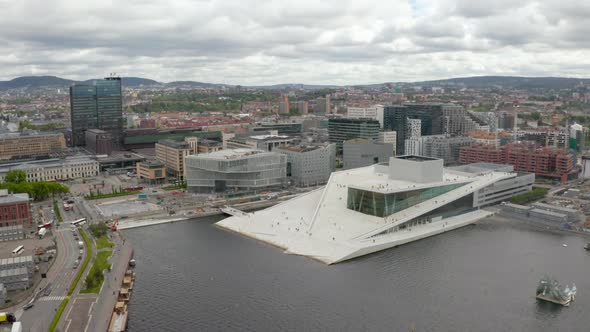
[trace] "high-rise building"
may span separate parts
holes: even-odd
[[[330,114],[331,112],[331,106],[330,95],[326,95],[325,97],[321,97],[317,98],[316,103],[316,107],[315,112],[318,114]]]
[[[74,146],[85,146],[85,131],[88,129],[100,129],[109,132],[113,138],[114,145],[118,147],[121,143],[123,122],[122,113],[122,100],[121,79],[118,77],[109,77],[102,80],[97,80],[87,83],[76,83],[70,87],[70,96],[72,136],[72,142]]]
[[[570,148],[571,148],[577,151],[582,151],[585,145],[585,142],[588,130],[581,125],[576,123],[574,123],[574,124],[570,126],[570,131],[569,129],[570,135]]]
[[[298,107],[298,113],[301,115],[305,115],[309,113],[309,105],[308,101],[298,101],[297,105]]]
[[[155,146],[156,159],[164,164],[168,175],[177,178],[177,180],[184,180],[186,170],[185,165],[185,158],[196,153],[190,143],[166,139],[158,142]]]
[[[379,133],[380,127],[378,121],[369,119],[349,119],[344,118],[340,119],[329,119],[328,124],[329,143],[336,143],[338,153],[342,152],[343,141],[359,138],[369,140],[376,142],[379,138]]]
[[[290,108],[290,106],[288,96],[283,96],[281,99],[280,103],[279,101],[279,114],[289,114]]]
[[[421,131],[421,120],[419,119],[409,119],[409,118],[405,121],[407,121],[406,130],[406,139],[413,138],[417,138],[422,136]]]
[[[396,146],[396,142],[397,136],[395,131],[389,131],[391,130],[387,131],[380,131],[377,143],[386,144],[384,143],[391,144],[393,147],[393,156],[397,155],[396,154],[396,149],[395,151]]]
[[[479,130],[489,130],[489,126],[482,121],[465,110],[461,106],[452,104],[405,104],[403,105],[385,106],[383,125],[384,129],[389,129],[397,131],[397,154],[405,154],[405,141],[412,133],[407,131],[409,127],[411,131],[412,126],[408,127],[408,119],[419,119],[421,123],[420,130],[422,136],[443,134],[454,136],[463,136],[472,131]]]

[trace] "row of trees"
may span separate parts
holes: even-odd
[[[11,192],[16,193],[26,193],[35,200],[43,200],[56,194],[63,194],[69,192],[69,187],[59,183],[46,181],[34,182],[27,182],[26,179],[27,175],[25,171],[21,170],[11,170],[6,174],[4,183],[0,183],[0,189],[6,189]]]
[[[29,120],[24,120],[19,122],[19,131],[22,131],[26,129],[39,130],[51,130],[64,127],[64,123],[51,123],[40,125],[36,125],[32,124]]]

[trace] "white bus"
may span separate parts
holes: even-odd
[[[21,245],[19,246],[12,251],[12,254],[15,255],[19,255],[23,253],[24,251],[24,247],[25,246]]]
[[[80,226],[85,224],[87,220],[86,218],[81,218],[77,220],[71,222],[71,225],[76,226]]]

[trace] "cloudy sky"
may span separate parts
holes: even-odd
[[[391,81],[409,81],[478,75],[566,76],[590,77],[590,1],[577,0],[338,0],[14,0],[0,0],[0,80],[26,75],[53,75],[74,79],[96,78],[115,72],[122,76],[139,76],[163,81],[186,80],[247,85],[284,83],[339,84],[375,83]]]

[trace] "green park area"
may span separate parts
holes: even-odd
[[[543,188],[533,188],[533,190],[529,192],[518,195],[512,197],[511,202],[517,204],[524,204],[532,202],[538,200],[542,198],[547,194],[548,190],[549,189]]]
[[[111,264],[107,262],[108,258],[112,255],[112,251],[108,250],[103,251],[99,251],[97,254],[93,264],[85,280],[85,288],[80,291],[80,293],[93,293],[98,294],[104,281],[104,276],[103,271],[111,268]]]

